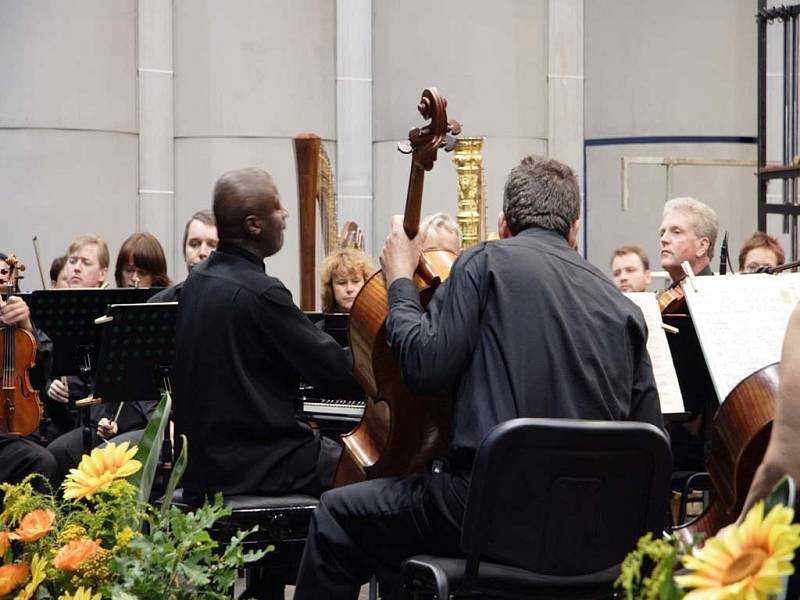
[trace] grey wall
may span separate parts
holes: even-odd
[[[28,267],[26,289],[40,288],[31,241],[33,235],[39,236],[45,271],[53,258],[64,253],[72,236],[93,231],[108,239],[112,254],[135,228],[137,193],[136,73],[135,46],[135,2],[131,0],[84,0],[80,2],[7,0],[0,3],[0,79],[3,83],[0,105],[0,250],[16,253]]]
[[[667,3],[654,0],[598,0],[585,3],[586,91],[585,135],[587,139],[646,136],[756,136],[756,3],[752,0],[677,0]],[[630,182],[632,209],[626,213],[620,209],[621,185],[621,156],[659,156],[714,159],[725,158],[755,160],[755,146],[738,144],[671,144],[589,147],[586,172],[588,209],[585,218],[588,258],[606,272],[611,251],[617,246],[628,243],[640,244],[649,253],[655,269],[659,269],[657,231],[665,198],[665,168],[652,166],[634,166]],[[691,195],[703,200],[718,212],[722,229],[730,231],[731,250],[737,252],[741,242],[756,228],[756,183],[753,169],[682,167],[675,170],[672,196]]]
[[[547,3],[543,0],[506,0],[491,2],[476,0],[448,0],[431,3],[421,0],[409,0],[401,2],[374,2],[374,229],[379,251],[383,239],[388,232],[390,215],[403,212],[410,160],[396,151],[396,142],[406,138],[409,130],[423,123],[415,108],[424,87],[436,85],[449,100],[448,115],[463,123],[463,135],[486,136],[483,153],[489,206],[489,228],[496,231],[496,217],[501,205],[503,183],[507,173],[526,153],[547,153],[546,56]],[[450,156],[440,152],[436,167],[426,177],[423,214],[440,211],[455,213],[457,204],[457,177]]]

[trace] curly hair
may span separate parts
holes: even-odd
[[[765,248],[774,253],[779,265],[784,263],[785,259],[785,255],[784,251],[775,237],[771,236],[764,232],[756,232],[745,241],[739,253],[739,270],[744,272],[746,259],[749,252],[757,248]]]
[[[336,305],[332,282],[337,273],[345,273],[349,276],[353,274],[362,274],[364,281],[375,273],[376,269],[369,257],[362,250],[354,248],[345,248],[333,252],[324,259],[320,268],[321,298],[323,312],[334,312]]]
[[[573,224],[580,217],[580,193],[576,175],[570,167],[558,161],[537,156],[528,156],[512,169],[505,185],[503,207],[506,222],[512,235],[516,235],[527,228],[536,227],[560,232],[566,239]]]

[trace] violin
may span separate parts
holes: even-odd
[[[38,426],[42,416],[42,410],[38,393],[30,384],[29,369],[35,365],[36,349],[36,341],[32,333],[15,325],[5,325],[0,330],[0,350],[2,350],[3,375],[2,384],[2,398],[0,398],[0,433],[25,436],[31,434]],[[9,266],[9,276],[6,288],[6,298],[10,299],[16,290],[19,271],[24,270],[24,266],[19,264],[13,253],[4,260]]]
[[[715,491],[714,498],[706,510],[695,520],[672,529],[687,544],[696,534],[703,534],[706,539],[713,536],[723,527],[735,521],[741,512],[756,471],[762,461],[770,438],[779,386],[779,362],[763,368],[744,379],[732,390],[715,414],[710,451],[706,466]]]
[[[686,308],[685,293],[681,285],[676,285],[659,294],[658,299],[659,308],[662,315],[667,314],[686,314]]]
[[[362,420],[353,431],[342,436],[343,450],[337,469],[335,487],[373,478],[409,474],[422,470],[430,458],[446,454],[452,412],[450,398],[417,396],[406,387],[388,344],[385,325],[388,314],[388,291],[383,273],[379,271],[365,282],[350,311],[348,333],[354,364],[354,376],[367,393],[367,402]],[[433,168],[438,149],[451,150],[455,145],[455,136],[460,132],[460,123],[447,119],[445,98],[434,88],[425,88],[418,106],[419,113],[430,122],[426,127],[411,129],[408,143],[399,145],[400,152],[413,154],[404,218],[404,230],[410,239],[416,236],[419,228],[424,175]],[[423,306],[429,301],[438,285],[447,278],[456,255],[450,251],[432,250],[422,254],[415,276]]]

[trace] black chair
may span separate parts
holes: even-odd
[[[274,544],[275,549],[258,562],[250,565],[246,572],[246,589],[240,597],[264,600],[284,599],[284,585],[294,584],[307,535],[310,516],[318,502],[317,498],[305,495],[273,496],[225,496],[224,505],[232,509],[232,514],[218,521],[211,531],[211,536],[221,544],[227,543],[236,532],[258,526],[258,531],[247,537],[243,543],[244,550],[258,550]],[[183,491],[178,489],[173,496],[173,505],[186,512],[202,504],[202,499],[184,496]]]
[[[416,599],[434,592],[439,600],[455,597],[475,596],[541,598],[602,598],[611,596],[620,565],[627,553],[635,548],[638,538],[648,531],[660,536],[667,513],[671,466],[670,444],[663,432],[649,424],[629,422],[607,422],[528,418],[511,420],[489,431],[476,456],[464,517],[461,544],[465,559],[417,555],[403,563],[404,591]]]

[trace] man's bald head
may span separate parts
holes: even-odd
[[[286,213],[281,205],[278,191],[271,176],[266,172],[257,168],[247,168],[224,173],[217,182],[214,191],[213,208],[220,242],[242,245],[252,250],[259,249],[258,255],[268,256],[278,251],[282,245]]]

